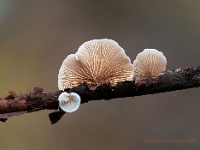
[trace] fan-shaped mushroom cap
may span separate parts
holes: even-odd
[[[68,56],[64,61],[59,72],[58,79],[58,85],[61,90],[68,88],[71,88],[85,82],[89,85],[90,89],[94,89],[99,86],[109,82],[113,87],[118,83],[116,82],[121,82],[127,80],[132,80],[133,76],[133,67],[130,59],[125,53],[122,47],[119,46],[118,43],[113,40],[109,39],[96,39],[84,43],[81,45],[76,53]]]
[[[165,55],[164,57],[163,53],[155,49],[143,49],[145,50],[140,53],[139,53],[133,63],[134,69],[134,76],[136,77],[136,81],[138,79],[150,78],[155,77],[159,75],[164,71],[166,70],[167,61]]]
[[[66,57],[66,58],[63,62],[59,71],[58,78],[58,88],[61,90],[68,89],[66,88],[71,88],[80,84],[80,81],[85,81],[86,83],[86,76],[85,78],[84,73],[80,62],[76,60],[75,55],[76,54],[71,54]]]
[[[59,103],[59,107],[65,112],[70,113],[75,111],[79,108],[81,100],[80,96],[76,93],[71,92],[73,93],[62,92],[64,93],[61,93],[58,99]]]

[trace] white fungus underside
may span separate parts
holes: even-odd
[[[111,85],[113,86],[117,84],[117,82],[121,82],[127,80],[132,80],[133,76],[133,67],[130,58],[126,56],[125,52],[115,41],[107,39],[102,39],[100,40],[92,40],[84,43],[80,47],[76,53],[68,56],[64,61],[60,69],[58,77],[58,85],[60,90],[77,86],[82,83],[85,82],[90,85],[90,89],[94,89],[100,85],[110,82]]]
[[[68,94],[67,92],[63,92],[59,97],[58,99],[59,101],[59,105],[61,109],[65,112],[70,113],[76,111],[80,106],[80,104],[81,100],[79,95],[75,93],[70,93]]]
[[[167,61],[165,55],[164,57],[163,53],[157,50],[153,49],[145,49],[145,50],[138,54],[136,58],[133,63],[134,69],[134,75],[135,77],[140,79],[147,78],[155,77],[159,75],[164,71],[166,70]]]

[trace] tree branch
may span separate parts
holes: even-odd
[[[131,81],[127,81],[118,83],[115,87],[111,87],[108,83],[98,87],[96,90],[90,90],[86,83],[80,85],[71,89],[67,89],[64,91],[70,92],[74,92],[78,93],[81,97],[81,103],[86,103],[92,100],[99,100],[103,99],[108,100],[116,98],[129,97],[139,96],[144,95],[158,93],[166,92],[185,89],[189,88],[200,87],[200,68],[195,69],[190,67],[183,69],[177,69],[173,71],[168,71],[162,75],[161,75],[156,78],[151,78],[135,82],[135,80]],[[7,95],[0,98],[0,121],[6,121],[9,117],[21,115],[25,113],[29,113],[40,110],[51,109],[58,110],[58,102],[57,100],[59,96],[63,91],[51,92],[44,92],[42,88],[38,87],[33,88],[33,92],[24,94],[13,92],[9,92]],[[62,113],[61,117],[65,113]]]

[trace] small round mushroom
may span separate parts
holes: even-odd
[[[139,53],[133,63],[134,71],[134,76],[136,77],[136,81],[139,80],[143,79],[148,78],[156,77],[162,74],[166,69],[167,62],[166,58],[161,51],[159,51],[155,49],[145,49],[140,53]]]
[[[70,88],[77,86],[82,83],[86,82],[91,90],[95,89],[99,86],[106,83],[110,83],[112,87],[118,83],[116,82],[121,82],[127,80],[133,80],[133,66],[129,57],[125,53],[122,47],[119,46],[118,43],[113,40],[109,39],[95,39],[86,42],[81,45],[76,53],[68,56],[63,62],[60,69],[58,77],[58,86],[61,91],[65,89]]]
[[[64,112],[71,113],[77,110],[78,109],[79,109],[81,101],[81,100],[80,96],[76,93],[72,92],[70,93],[65,92],[61,93],[58,99],[59,103],[59,106]]]

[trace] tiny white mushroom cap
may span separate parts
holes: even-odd
[[[65,112],[70,113],[71,113],[77,110],[78,109],[79,109],[81,101],[81,100],[80,96],[76,93],[72,92],[73,93],[62,92],[64,93],[61,93],[58,99],[60,108]]]
[[[160,75],[164,71],[166,70],[167,61],[165,56],[164,56],[162,52],[155,49],[145,49],[140,53],[139,53],[133,63],[134,71],[134,75],[136,78],[136,80],[138,80],[142,79],[155,77]]]
[[[61,91],[67,88],[71,88],[77,86],[82,83],[86,82],[92,90],[101,85],[110,82],[111,86],[115,86],[118,82],[122,82],[126,80],[133,80],[133,66],[129,57],[125,53],[122,47],[119,46],[118,43],[113,40],[109,39],[95,39],[86,42],[81,45],[76,53],[68,56],[63,62],[60,69],[58,77],[58,86]]]

